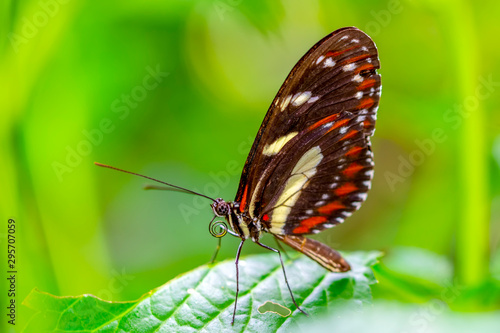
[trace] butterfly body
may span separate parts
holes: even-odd
[[[240,238],[244,241],[250,239],[260,245],[260,238],[264,232],[272,233],[268,223],[260,220],[256,218],[252,218],[240,212],[240,204],[236,202],[225,202],[222,198],[218,198],[211,206],[216,216],[225,217],[232,230],[228,230],[232,235]],[[275,234],[276,239],[281,241],[295,249],[305,254],[320,264],[327,269],[334,272],[342,272],[350,270],[349,264],[344,260],[338,252],[323,244],[318,241],[301,236],[292,236]]]
[[[258,242],[264,230],[262,227],[262,223],[258,220],[240,212],[240,203],[236,202],[225,202],[222,198],[218,198],[211,206],[216,216],[225,218],[232,230],[230,231],[233,235],[245,240],[251,238],[254,242]]]

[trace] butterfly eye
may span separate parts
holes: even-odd
[[[229,211],[229,204],[222,199],[221,198],[217,198],[214,203],[211,205],[214,212],[217,216],[224,216],[228,215]]]
[[[229,210],[229,209],[227,205],[220,205],[217,207],[217,211],[218,215],[224,216],[228,214]]]

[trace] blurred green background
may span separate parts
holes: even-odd
[[[173,192],[143,191],[144,179],[93,166],[97,161],[141,173],[228,200],[234,199],[242,166],[266,111],[290,69],[310,47],[331,31],[346,26],[356,26],[369,34],[379,47],[383,90],[373,147],[376,161],[374,185],[364,206],[344,224],[314,236],[339,250],[385,250],[386,256],[375,272],[381,282],[374,290],[374,297],[422,304],[436,299],[455,310],[476,311],[500,308],[500,133],[499,92],[500,86],[499,1],[278,1],[222,0],[70,1],[66,0],[0,1],[0,95],[0,156],[2,268],[6,262],[7,218],[16,220],[18,325],[22,325],[30,312],[19,304],[34,287],[58,295],[94,294],[108,300],[132,300],[180,274],[209,261],[217,242],[206,230],[212,214],[207,200]],[[234,258],[238,240],[225,236],[219,259]],[[250,243],[243,249],[244,255],[263,251]],[[6,290],[1,289],[1,306],[4,310]],[[274,246],[271,236],[263,241]]]

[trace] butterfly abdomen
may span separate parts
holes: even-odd
[[[307,256],[319,263],[323,267],[333,272],[344,272],[350,270],[350,265],[342,257],[339,252],[316,240],[307,238],[303,236],[281,235],[275,235],[276,238],[298,251],[302,252]]]

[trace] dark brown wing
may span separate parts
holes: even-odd
[[[284,148],[263,172],[273,174],[263,187],[261,195],[263,202],[259,217],[267,224],[268,231],[275,234],[302,234],[315,233],[340,223],[362,204],[366,197],[366,193],[369,189],[373,172],[373,156],[370,150],[370,143],[364,132],[364,125],[359,116],[353,116],[351,112],[343,111],[336,120],[312,130],[307,129],[299,135],[297,141]]]
[[[267,229],[274,234],[298,234],[315,232],[340,222],[363,202],[370,184],[373,164],[370,148],[369,136],[373,134],[380,95],[380,76],[375,72],[379,67],[377,50],[372,40],[360,30],[351,27],[338,30],[322,39],[299,61],[285,81],[268,111],[246,162],[235,201],[240,202],[241,212],[263,220]]]

